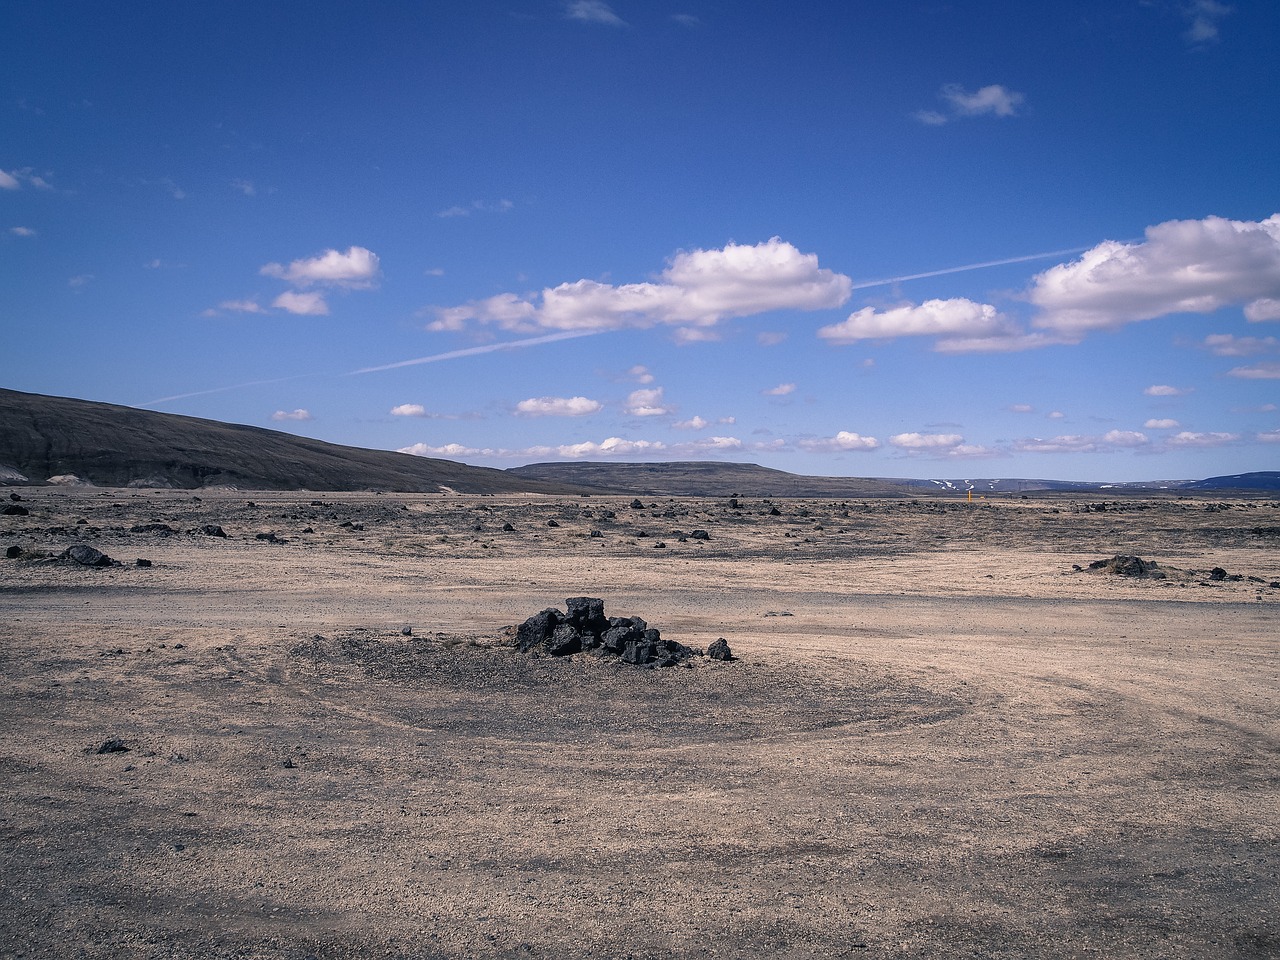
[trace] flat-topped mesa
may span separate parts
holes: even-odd
[[[529,618],[517,628],[517,646],[523,653],[541,649],[552,656],[565,656],[583,652],[616,657],[625,663],[639,666],[666,667],[681,664],[696,656],[703,656],[704,652],[661,637],[660,631],[650,627],[641,617],[605,617],[604,601],[598,598],[574,597],[566,600],[567,614],[555,608],[548,608]]]

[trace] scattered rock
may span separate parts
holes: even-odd
[[[153,566],[151,559],[137,558],[135,562],[136,567],[143,568],[149,568]]]
[[[289,542],[273,532],[264,532],[255,534],[255,539],[261,541],[277,544],[283,544]]]
[[[515,530],[514,526],[509,522],[507,522],[502,525],[502,532],[514,532]]]
[[[701,540],[706,541],[711,539],[709,533],[705,530],[697,529],[692,531],[689,535],[690,538],[696,540]]]
[[[131,748],[128,747],[122,739],[110,739],[105,741],[96,749],[95,753],[100,755],[123,752],[129,752]]]
[[[6,559],[16,559],[22,556],[24,552],[20,546],[16,545],[12,545],[6,548]]]
[[[597,529],[590,530],[589,536],[592,538],[602,538],[603,534],[601,530]]]
[[[547,526],[553,528],[561,526],[556,520],[552,519],[547,521]]]
[[[98,568],[120,565],[115,560],[93,547],[83,544],[76,544],[66,549],[59,555],[59,559],[71,561],[80,565]]]
[[[144,524],[138,524],[131,527],[129,532],[136,534],[154,533],[161,534],[170,534],[178,532],[173,527],[166,523],[156,522]]]
[[[23,500],[21,496],[15,492],[11,492],[9,495],[9,499],[14,502],[19,502]]]
[[[1108,559],[1101,559],[1088,564],[1088,570],[1106,574],[1137,578],[1160,579],[1165,579],[1166,575],[1155,561],[1148,561],[1135,556],[1117,555]]]
[[[403,625],[400,631],[401,635],[406,636],[413,636],[413,630],[412,626],[408,625]]]
[[[214,537],[225,538],[228,536],[221,526],[216,524],[206,524],[199,528],[199,532],[205,535]]]
[[[29,509],[15,503],[12,503],[5,506],[0,512],[0,514],[7,516],[25,516],[29,515]]]
[[[730,661],[735,659],[727,642],[724,638],[718,638],[709,645],[705,654],[710,658],[719,661]]]
[[[631,509],[636,510],[644,509],[644,504],[637,498],[631,501],[630,505],[629,505]]]

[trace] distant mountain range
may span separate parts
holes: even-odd
[[[714,496],[864,498],[976,493],[1009,494],[1060,492],[1132,494],[1163,492],[1280,492],[1280,470],[1198,479],[1133,483],[1093,483],[1030,479],[931,479],[823,477],[797,475],[753,464],[710,462],[614,463],[585,462],[539,463],[503,470],[470,466],[452,461],[337,445],[270,430],[101,403],[0,389],[0,484],[44,484],[52,478],[71,478],[101,486],[136,486],[193,489],[220,486],[248,489],[558,494],[603,493],[658,496]]]

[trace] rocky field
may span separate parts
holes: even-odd
[[[0,953],[2,957],[1177,957],[1275,957],[1280,946],[1280,503],[1263,499],[796,500],[260,493],[17,488],[0,519]],[[600,644],[521,644],[516,625],[578,596],[603,599],[605,616],[640,619],[690,656],[649,658]],[[697,655],[724,637],[735,659]]]

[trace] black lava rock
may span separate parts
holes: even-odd
[[[140,568],[149,568],[153,566],[151,559],[140,558],[136,558],[135,565]]]
[[[129,752],[130,748],[120,739],[109,739],[101,744],[96,750],[96,754],[101,755],[112,753]]]
[[[12,503],[5,506],[0,513],[7,516],[25,516],[29,515],[28,509],[17,504]]]
[[[80,565],[98,568],[102,568],[116,565],[117,562],[105,554],[92,547],[82,544],[77,544],[65,549],[58,559],[69,560]]]
[[[206,524],[199,528],[199,532],[205,535],[214,537],[225,538],[228,536],[220,525],[212,524]]]
[[[728,643],[724,638],[718,638],[709,645],[706,652],[707,656],[718,661],[730,661],[734,659]]]
[[[12,545],[8,547],[7,546],[5,555],[7,559],[16,559],[23,555],[23,549],[17,545]]]
[[[517,646],[522,652],[526,652],[544,643],[552,634],[563,618],[561,612],[553,608],[548,608],[526,620],[517,630]]]

